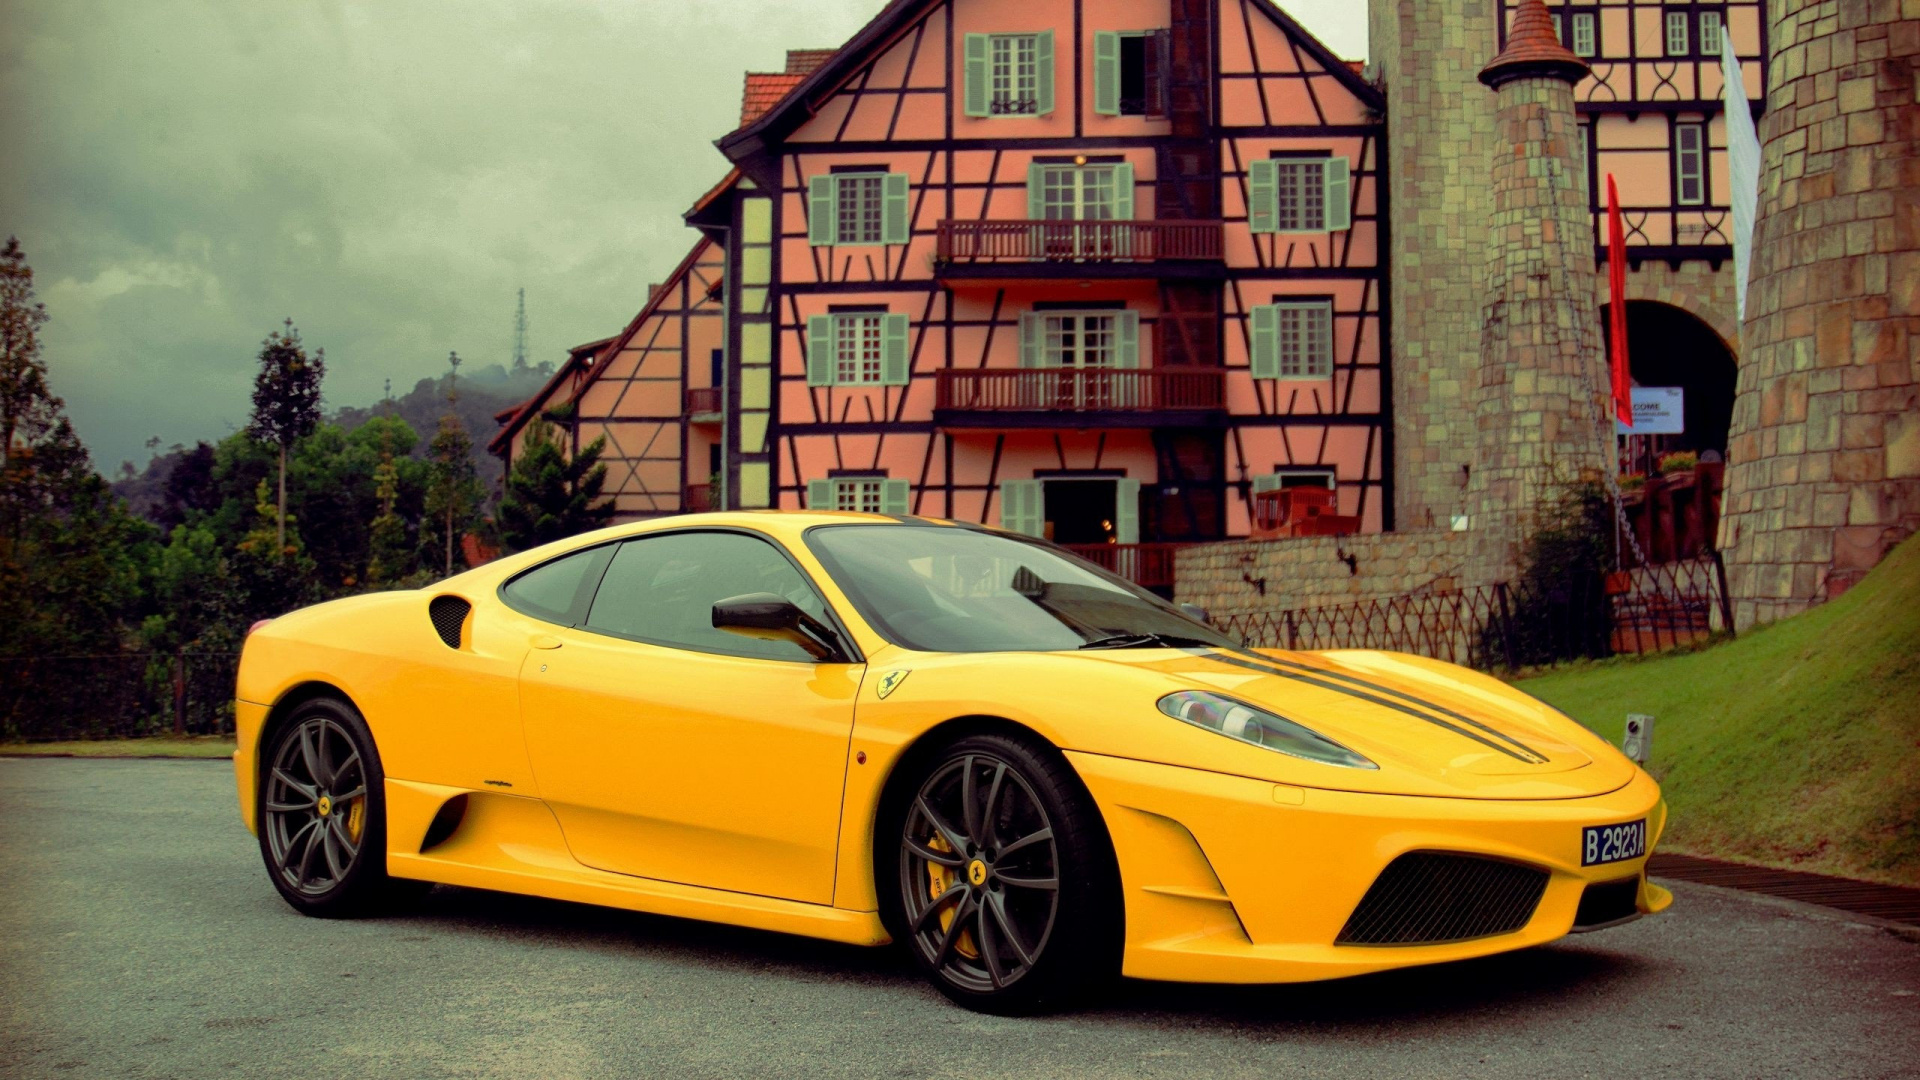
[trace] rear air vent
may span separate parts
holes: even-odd
[[[1468,940],[1516,931],[1526,926],[1542,896],[1550,874],[1543,869],[1494,859],[1438,852],[1413,852],[1398,857],[1383,871],[1352,914],[1335,943],[1346,945],[1407,946]]]
[[[438,635],[449,648],[459,649],[462,644],[462,630],[471,606],[469,602],[457,596],[439,596],[430,601],[429,616]]]

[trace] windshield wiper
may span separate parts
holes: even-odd
[[[1195,638],[1149,632],[1145,633],[1118,634],[1089,641],[1077,647],[1081,650],[1133,648],[1142,647],[1164,647],[1207,646],[1215,643]]]

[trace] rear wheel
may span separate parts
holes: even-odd
[[[384,776],[370,732],[357,711],[341,700],[321,698],[302,703],[269,740],[259,787],[259,844],[270,878],[287,903],[306,914],[323,917],[346,917],[368,914],[425,891],[428,885],[388,878],[385,868]]]
[[[1106,835],[1097,811],[1069,767],[1054,754],[1000,734],[963,738],[934,757],[896,814],[893,914],[902,938],[922,969],[952,1000],[984,1012],[1027,1013],[1065,1003],[1116,974],[1119,956],[1119,897]]]

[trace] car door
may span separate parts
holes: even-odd
[[[774,541],[743,531],[691,530],[650,534],[618,545],[578,626],[556,629],[547,647],[533,650],[521,672],[521,706],[529,754],[542,797],[553,807],[575,859],[600,869],[667,881],[824,904],[831,902],[840,804],[861,664],[816,662],[794,643],[745,637],[711,627],[711,605],[727,597],[756,592],[778,592],[824,622],[834,618],[798,565]]]

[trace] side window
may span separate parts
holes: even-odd
[[[577,623],[579,606],[583,604],[608,554],[606,547],[597,547],[565,556],[524,572],[511,580],[501,590],[502,599],[513,609],[542,620],[568,625]]]
[[[1278,157],[1249,161],[1247,178],[1250,228],[1254,232],[1276,232],[1281,233],[1342,231],[1352,227],[1349,201],[1350,161],[1338,155],[1327,157]]]
[[[736,533],[690,532],[644,537],[621,544],[600,584],[585,624],[588,629],[671,647],[775,660],[809,662],[812,657],[791,642],[760,640],[717,629],[711,626],[711,605],[720,600],[747,593],[770,592],[784,596],[815,617],[826,621],[826,606],[791,562],[768,542]]]

